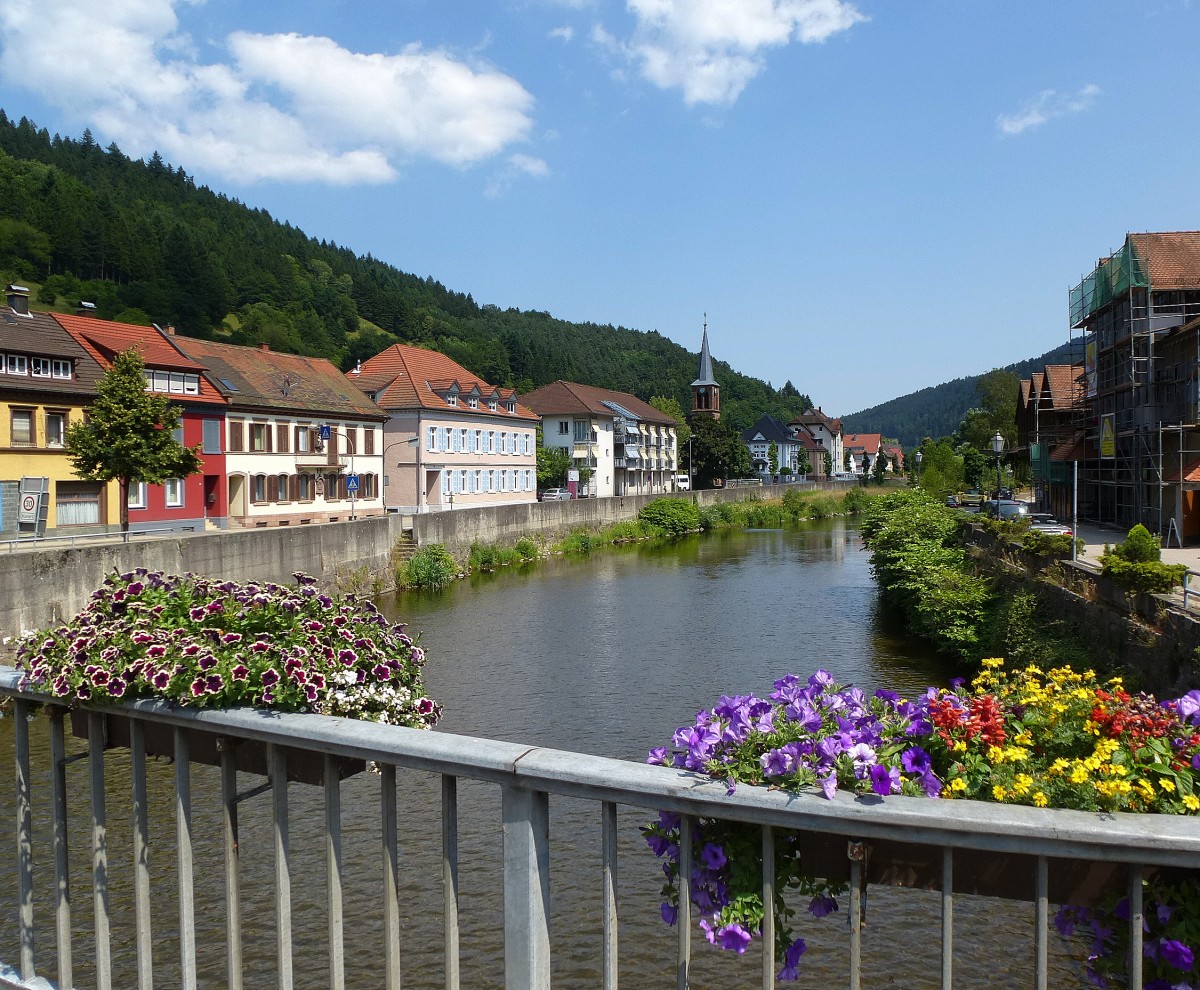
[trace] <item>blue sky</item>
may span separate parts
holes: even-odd
[[[849,413],[922,387],[1040,354],[1068,338],[1067,290],[1129,231],[1197,229],[1200,95],[1194,68],[1200,16],[1188,0],[1059,0],[997,4],[960,0],[389,0],[291,0],[287,4],[218,0],[5,0],[0,7],[0,107],[74,137],[89,126],[98,141],[142,158],[156,150],[206,184],[301,228],[498,306],[545,310],[561,318],[656,330],[695,351],[706,312],[713,355],[778,386],[788,379],[831,413]]]

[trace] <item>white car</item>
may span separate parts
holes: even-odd
[[[1071,527],[1058,522],[1050,513],[1030,513],[1028,517],[1030,521],[1030,531],[1042,532],[1050,534],[1071,536],[1073,533]]]
[[[570,490],[565,488],[553,488],[544,491],[540,497],[540,501],[570,500],[572,497]]]

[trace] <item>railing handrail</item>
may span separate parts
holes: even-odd
[[[730,795],[724,782],[696,773],[605,757],[442,732],[431,732],[352,719],[252,709],[207,710],[176,707],[159,700],[141,700],[122,705],[79,706],[137,719],[384,764],[504,784],[536,791],[693,815],[873,839],[1073,859],[1092,859],[1200,869],[1200,830],[1189,816],[1101,813],[957,800],[952,803],[920,797],[857,796],[839,791],[831,801],[815,793],[796,793],[741,785]],[[0,666],[0,695],[54,705],[52,696],[18,690],[20,671]]]
[[[146,528],[123,532],[83,533],[47,536],[41,535],[18,536],[0,540],[0,543],[7,544],[10,553],[25,546],[35,547],[41,543],[62,542],[70,542],[107,539],[128,543],[131,537],[137,536],[192,532],[196,532],[197,528],[193,523],[175,526]]]

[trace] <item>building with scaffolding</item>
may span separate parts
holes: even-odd
[[[1197,371],[1200,367],[1200,231],[1176,232],[1128,234],[1121,249],[1105,258],[1069,292],[1071,335],[1081,334],[1084,347],[1084,386],[1073,407],[1071,451],[1054,451],[1080,462],[1079,516],[1125,527],[1141,522],[1167,542],[1200,537],[1200,421]]]

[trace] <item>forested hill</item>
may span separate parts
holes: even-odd
[[[113,143],[103,150],[86,130],[80,140],[53,135],[24,118],[14,122],[0,109],[0,279],[31,285],[42,308],[71,309],[82,299],[96,303],[99,316],[138,323],[173,323],[180,333],[253,345],[263,341],[276,350],[328,357],[344,369],[398,341],[436,348],[489,382],[525,391],[561,378],[628,392],[646,400],[656,395],[673,397],[687,410],[699,357],[656,332],[560,320],[547,313],[480,305],[471,297],[305,232],[201,185],[156,154],[148,161],[130,159]],[[742,430],[766,413],[788,420],[812,405],[790,382],[779,390],[715,361],[715,374],[722,387],[723,420]]]
[[[939,438],[954,433],[968,410],[979,405],[977,384],[982,374],[957,379],[912,393],[843,417],[844,429],[848,432],[880,432],[897,439],[906,447],[916,445],[925,437]],[[1082,359],[1081,345],[1076,344],[1074,357],[1069,344],[1065,343],[1040,356],[1007,366],[1004,370],[1015,373],[1019,378],[1026,378],[1047,364],[1071,363]]]

